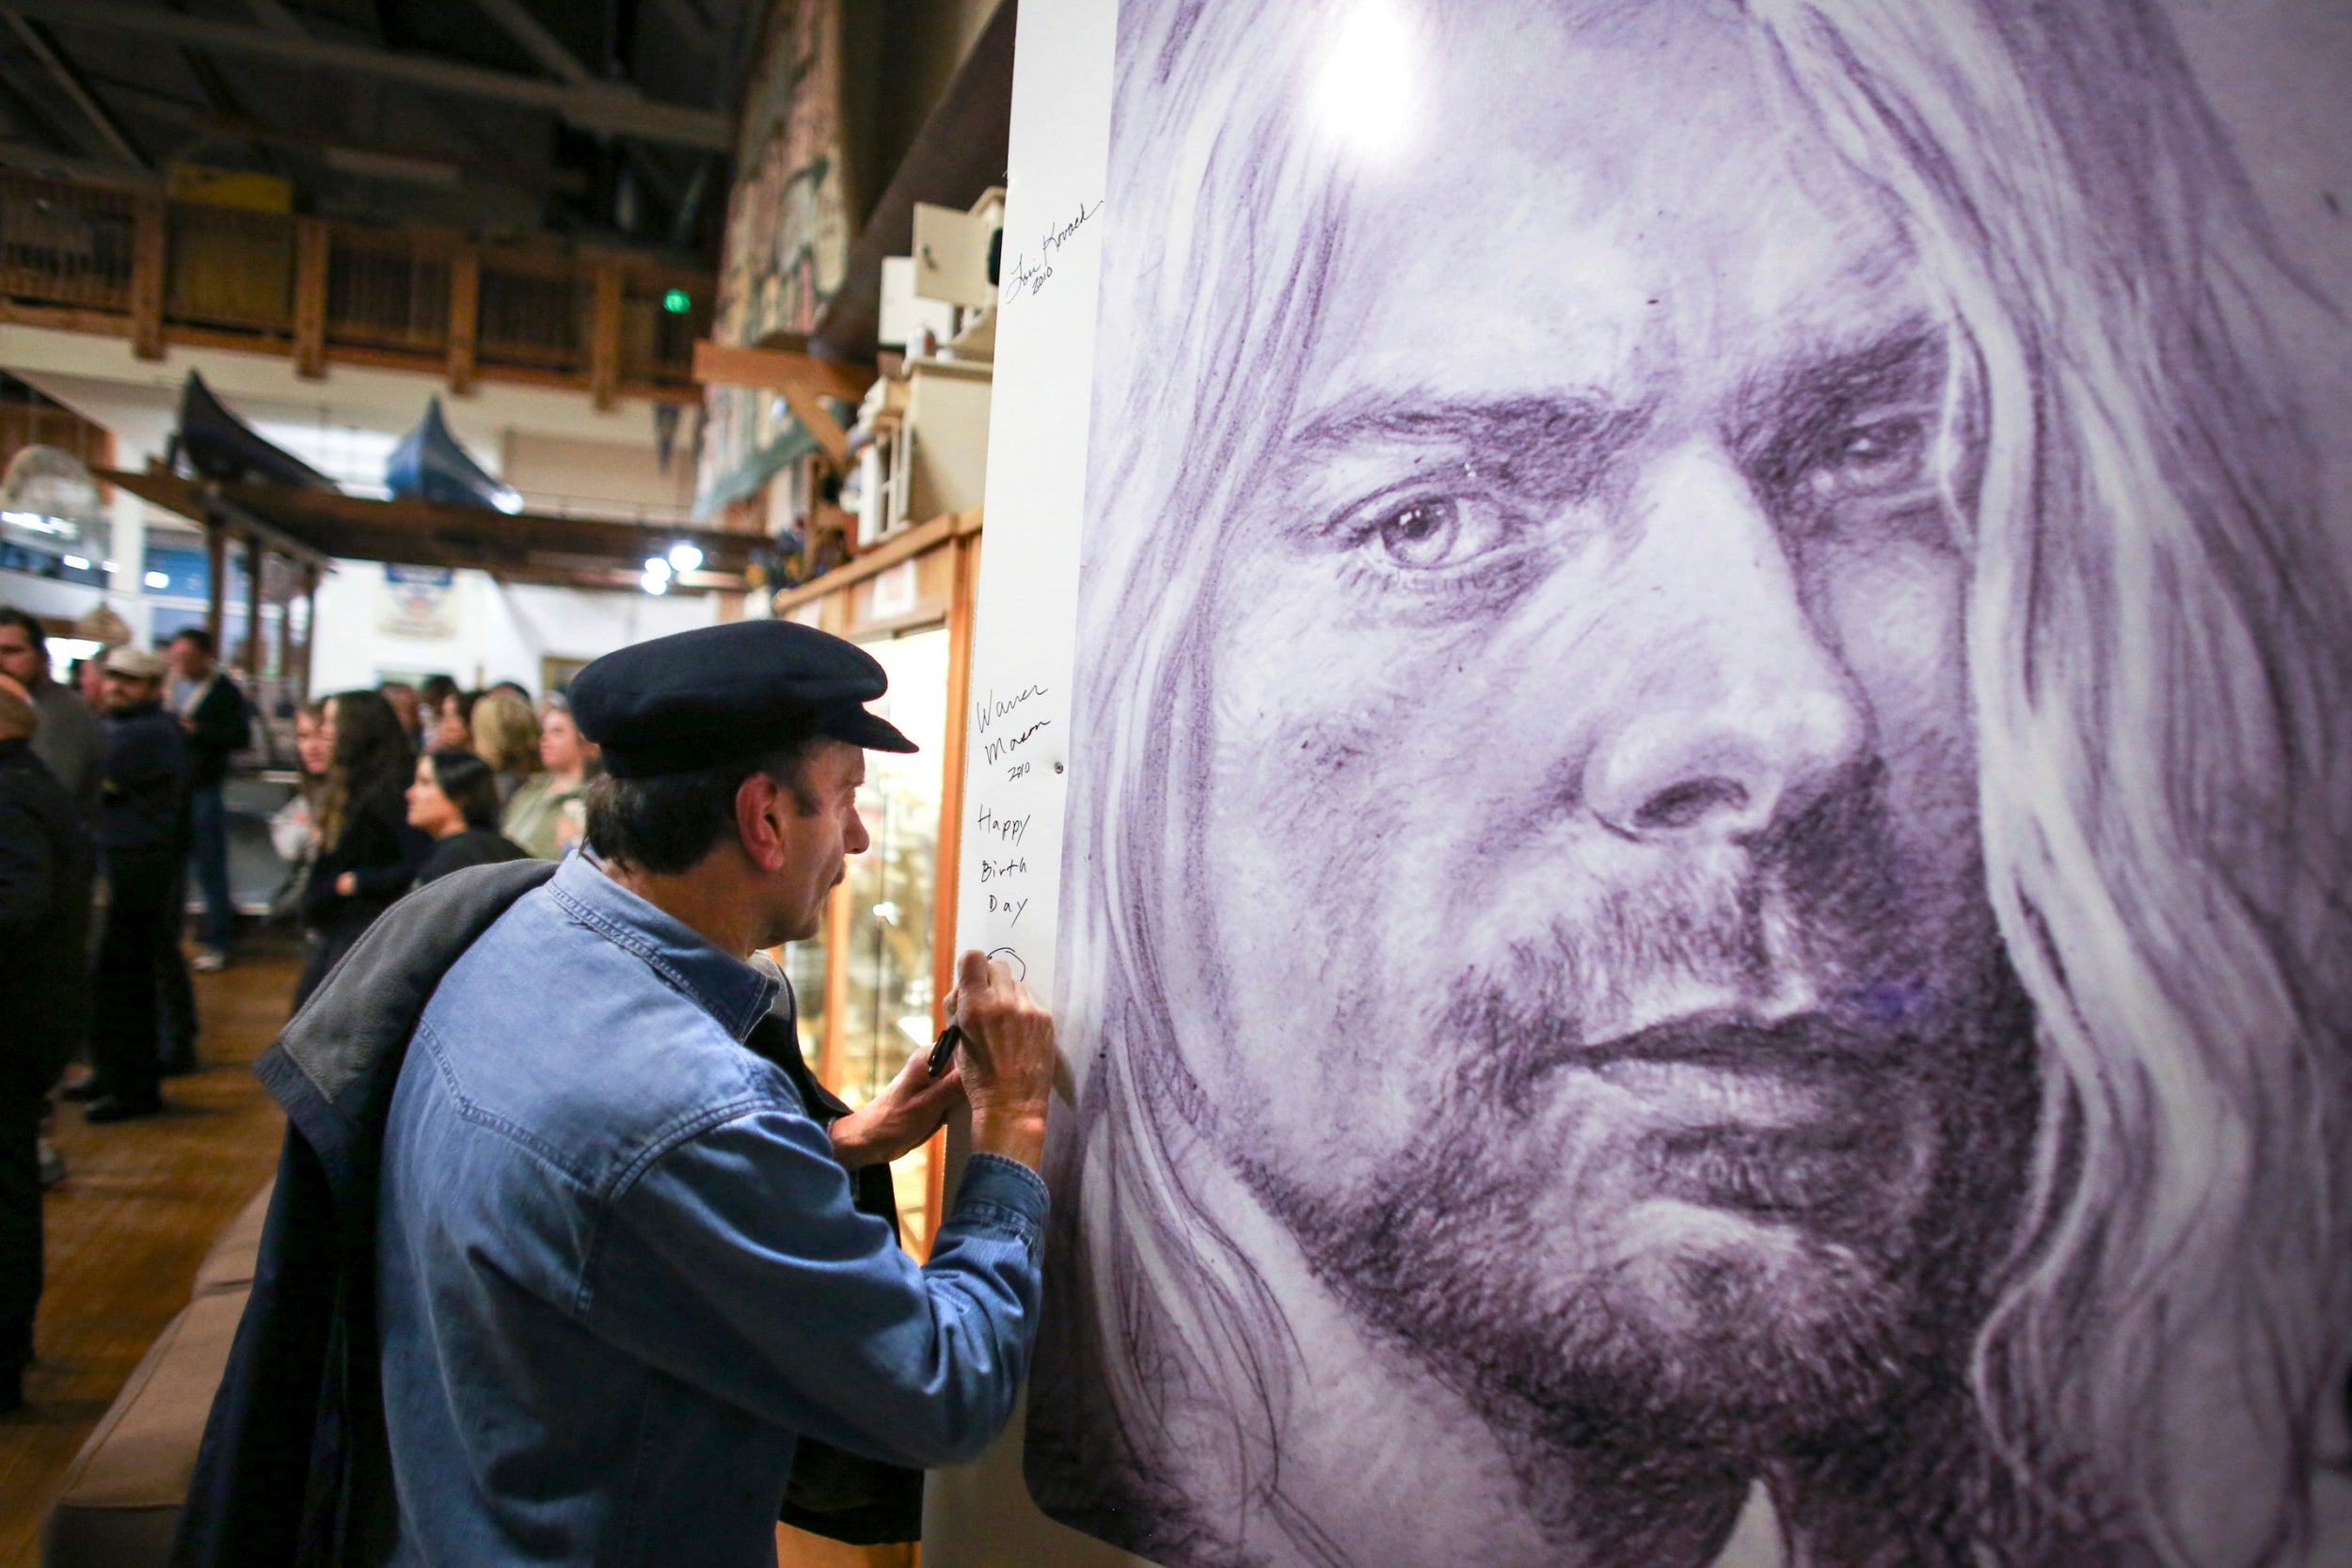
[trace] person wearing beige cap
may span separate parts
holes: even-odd
[[[93,982],[92,1078],[67,1093],[90,1101],[85,1120],[104,1123],[154,1114],[161,1109],[159,1047],[161,986],[189,986],[178,945],[174,891],[186,837],[185,807],[190,758],[186,737],[160,700],[168,666],[157,654],[127,646],[110,650],[104,660],[106,706],[96,838],[104,857],[108,900]]]

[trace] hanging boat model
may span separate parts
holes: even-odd
[[[340,493],[337,485],[324,474],[255,433],[218,401],[196,372],[191,371],[183,387],[179,425],[170,449],[201,477],[222,483],[260,483],[293,488]]]
[[[430,399],[423,419],[392,451],[387,460],[385,485],[394,498],[413,498],[447,505],[494,509],[508,514],[520,513],[523,503],[519,493],[483,468],[447,429],[437,396]]]

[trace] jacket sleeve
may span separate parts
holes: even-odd
[[[1026,1373],[1038,1313],[1046,1188],[1027,1167],[984,1153],[969,1162],[954,1212],[940,1228],[930,1263],[919,1266],[899,1247],[888,1223],[854,1210],[849,1181],[821,1129],[799,1113],[770,1107],[724,1121],[662,1154],[615,1198],[606,1232],[582,1276],[579,1309],[590,1330],[771,1423],[870,1457],[920,1467],[969,1462],[1004,1428]]]
[[[341,906],[342,896],[334,891],[334,883],[341,872],[348,867],[342,851],[346,846],[340,843],[332,847],[322,847],[302,887],[297,912],[303,925],[313,928],[326,927]]]
[[[33,814],[16,801],[0,797],[0,930],[11,942],[38,929],[48,909],[55,869],[55,858],[49,835]]]
[[[416,881],[432,853],[435,842],[429,834],[404,822],[396,825],[387,821],[380,826],[386,842],[397,855],[396,859],[379,858],[355,868],[355,879],[361,895],[386,900],[397,896]]]
[[[250,724],[246,701],[240,689],[224,675],[213,685],[195,713],[194,744],[202,749],[226,755],[244,748],[250,741]]]
[[[106,750],[103,760],[103,785],[110,799],[120,799],[178,790],[184,772],[184,752],[175,736],[167,736],[157,726],[142,725],[119,736]]]

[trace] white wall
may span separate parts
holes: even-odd
[[[523,495],[527,509],[566,515],[678,523],[691,515],[694,466],[684,431],[665,473],[653,448],[510,431],[503,442],[500,476]]]
[[[648,595],[496,583],[485,572],[459,571],[452,591],[452,636],[430,638],[398,635],[383,629],[389,610],[380,563],[341,561],[320,586],[311,690],[320,694],[375,684],[389,673],[444,673],[469,688],[510,678],[539,693],[542,657],[590,659],[625,645],[715,622],[718,600],[713,595]]]

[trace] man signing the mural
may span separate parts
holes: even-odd
[[[1080,1117],[1053,1163],[1062,1202],[1028,1468],[1047,1511],[1167,1564],[1707,1564],[1716,1560],[2030,1565],[2300,1562],[2314,1455],[2345,1359],[2344,807],[2325,726],[2344,721],[2345,623],[2306,433],[2227,278],[2294,308],[2158,13],[2141,4],[1199,6],[1122,7],[1108,209],[1188,215],[1184,246],[1145,223],[1107,241],[1076,714],[1074,930],[1061,968],[1101,987]]]
[[[464,1563],[770,1563],[798,1451],[812,1439],[865,1460],[918,1467],[970,1459],[1009,1418],[1034,1334],[1045,1191],[1038,1176],[1053,1023],[1002,967],[966,954],[950,1005],[965,1041],[957,1065],[932,1078],[923,1053],[866,1107],[848,1113],[809,1083],[776,975],[746,956],[814,934],[828,896],[869,841],[855,802],[867,747],[909,752],[914,744],[864,704],[885,693],[882,669],[862,650],[813,628],[765,619],[641,642],[593,663],[574,682],[575,711],[609,767],[589,796],[587,849],[555,867],[526,862],[455,872],[395,905],[336,970],[261,1067],[311,1153],[284,1166],[261,1268],[277,1302],[300,1296],[277,1249],[336,1230],[321,1205],[358,1201],[373,1252],[341,1259],[342,1290],[306,1289],[342,1317],[346,1375],[314,1375],[264,1351],[295,1338],[250,1308],[192,1491],[181,1562],[243,1561],[326,1495],[328,1516],[301,1522],[300,1535],[340,1543],[323,1560]],[[889,1222],[853,1205],[851,1175],[914,1149],[968,1101],[975,1149],[926,1265],[906,1255]],[[322,1387],[350,1405],[318,1416],[319,1446],[294,1442],[256,1401]],[[333,1186],[355,1147],[381,1137],[381,1167],[324,1196],[307,1174],[323,1164]],[[352,1286],[373,1282],[373,1313],[349,1306]],[[286,1489],[273,1512],[247,1477]],[[391,1496],[365,1462],[380,1448]]]

